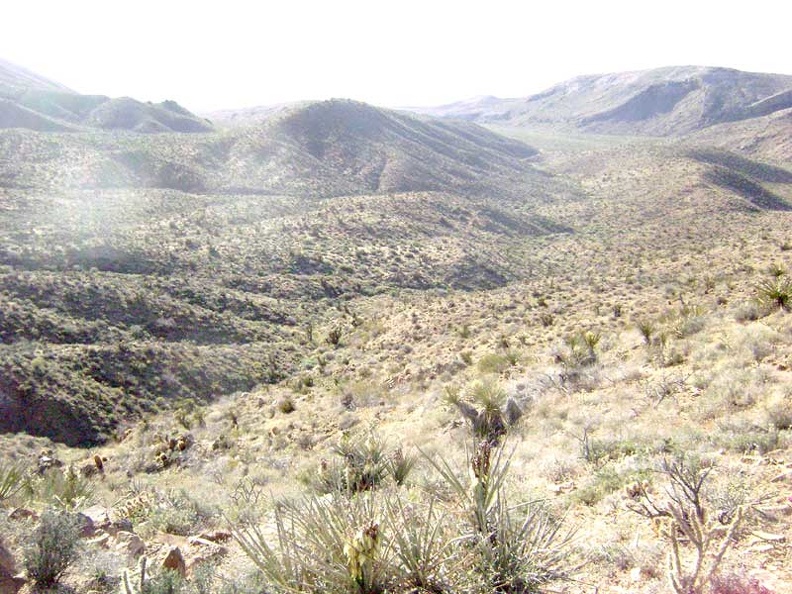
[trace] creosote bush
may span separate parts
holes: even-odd
[[[71,564],[75,561],[79,551],[79,526],[75,515],[65,512],[60,512],[49,510],[42,514],[39,524],[32,534],[25,556],[24,562],[27,573],[31,580],[40,588],[47,588],[56,584]]]

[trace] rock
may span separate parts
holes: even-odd
[[[112,535],[116,535],[120,532],[133,532],[133,525],[131,521],[127,518],[124,518],[111,522],[105,530]]]
[[[792,479],[792,471],[786,471],[779,474],[769,481],[775,483],[778,482],[785,482]]]
[[[783,542],[786,540],[786,536],[782,534],[775,534],[756,530],[751,533],[751,534],[760,540],[768,542]]]
[[[642,573],[640,567],[634,567],[630,572],[630,583],[640,583],[643,579]]]
[[[110,534],[105,532],[101,532],[93,538],[87,541],[87,545],[95,547],[108,548],[110,541]]]
[[[168,569],[177,572],[182,577],[186,577],[186,564],[180,549],[177,547],[170,547],[161,565],[162,570]]]
[[[60,468],[64,466],[63,462],[55,457],[53,451],[48,449],[49,450],[43,450],[40,455],[37,462],[37,473],[41,475],[51,468]]]
[[[74,517],[79,528],[81,538],[89,538],[95,535],[96,529],[92,520],[90,517],[82,513],[76,513]]]
[[[124,553],[132,557],[138,557],[145,552],[145,544],[139,536],[133,533],[124,531],[119,531],[115,536],[114,541],[115,539],[114,549],[119,552]]]
[[[225,542],[229,541],[232,537],[232,535],[229,531],[217,530],[216,531],[208,532],[201,533],[198,538],[202,539],[216,543]]]
[[[110,527],[111,523],[108,509],[100,505],[96,505],[82,510],[82,514],[90,519],[96,529],[105,530]],[[131,525],[129,530],[131,532]]]
[[[12,520],[18,521],[26,519],[30,519],[34,521],[38,521],[39,516],[36,512],[26,508],[16,508],[9,513],[8,518]]]
[[[224,556],[228,554],[228,549],[211,541],[198,537],[188,537],[189,549],[189,555],[187,564],[187,568],[191,573],[197,566]]]
[[[0,575],[6,574],[10,576],[16,573],[16,564],[13,556],[8,549],[3,540],[0,536]]]
[[[0,536],[0,594],[17,594],[25,583],[24,579],[19,577],[15,577],[16,569],[16,563],[14,558]]]
[[[21,577],[9,576],[7,577],[0,574],[0,594],[16,594],[26,585],[26,580]]]

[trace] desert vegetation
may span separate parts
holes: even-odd
[[[727,147],[702,132],[679,139],[595,135],[498,125],[511,140],[472,125],[420,119],[344,100],[280,110],[255,126],[184,136],[102,132],[40,133],[15,128],[0,133],[0,230],[0,591],[179,593],[348,592],[783,594],[790,589],[792,327],[790,294],[792,174],[783,151]],[[724,125],[744,134],[745,121]]]

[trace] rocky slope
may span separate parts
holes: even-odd
[[[546,125],[606,134],[669,136],[681,135],[722,123],[761,117],[792,107],[792,76],[743,72],[731,69],[693,66],[683,66],[631,72],[583,76],[559,84],[541,93],[520,99],[499,99],[487,97],[424,111],[435,116],[459,118],[482,123],[516,126]]]

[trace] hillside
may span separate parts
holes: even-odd
[[[344,100],[299,107],[264,125],[212,135],[111,135],[95,133],[42,134],[21,130],[0,131],[0,152],[8,157],[0,168],[3,209],[0,213],[3,312],[0,321],[3,379],[2,431],[24,430],[71,444],[105,441],[119,423],[151,409],[172,407],[184,399],[202,401],[288,376],[302,356],[305,328],[334,301],[402,289],[451,288],[469,290],[500,286],[521,277],[517,266],[527,241],[572,230],[534,212],[539,204],[574,196],[575,190],[534,168],[535,149],[475,126],[423,120]]]
[[[529,194],[549,181],[529,163],[536,150],[472,124],[430,121],[350,101],[339,100],[298,106],[263,124],[210,135],[105,136],[88,133],[44,136],[18,131],[0,132],[0,150],[14,157],[0,165],[0,178],[11,184],[40,188],[107,188],[148,187],[186,191],[307,196],[324,196],[411,191],[458,191],[467,194],[512,194],[528,187]]]
[[[72,91],[63,85],[48,79],[19,66],[9,62],[0,58],[0,89],[7,91],[10,89],[32,89],[44,91],[64,92],[71,93]]]
[[[0,591],[207,594],[423,592],[465,594],[783,594],[792,591],[792,182],[783,94],[763,77],[728,87],[719,118],[771,92],[754,117],[695,128],[691,109],[678,111],[678,131],[662,120],[678,108],[629,122],[629,108],[602,122],[639,123],[634,134],[598,134],[557,121],[544,125],[455,121],[392,111],[349,100],[309,102],[245,114],[202,134],[138,134],[69,122],[69,131],[45,131],[66,116],[47,116],[38,129],[0,129]],[[726,76],[700,69],[669,69],[658,75],[615,76],[622,86],[591,109],[601,114],[666,78]],[[59,90],[57,108],[114,123],[103,102]],[[42,566],[69,555],[73,555],[45,589]],[[169,103],[173,117],[189,116]]]
[[[521,99],[497,99],[489,97],[422,111],[431,115],[464,119],[476,122],[523,127],[540,126],[607,134],[666,136],[678,136],[723,123],[761,117],[792,107],[792,76],[752,73],[722,68],[683,66],[631,72],[583,76],[559,84],[543,92]]]
[[[129,98],[114,99],[104,96],[81,95],[57,83],[50,81],[0,59],[0,129],[14,128],[53,132],[96,128],[106,130],[122,130],[142,133],[181,132],[185,133],[206,132],[211,130],[211,125],[172,101],[165,101],[159,104],[145,103]]]

